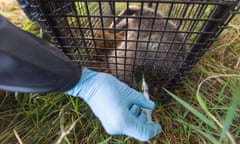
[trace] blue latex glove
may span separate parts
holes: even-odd
[[[152,101],[148,100],[140,93],[131,88],[111,75],[109,74],[97,72],[84,68],[80,80],[75,87],[65,93],[73,96],[77,96],[83,99],[90,107],[94,113],[98,118],[101,122],[106,132],[112,135],[117,135],[121,134],[129,136],[141,141],[146,141],[155,136],[161,131],[161,126],[156,123],[148,123],[147,121],[146,114],[140,110],[140,108],[153,109],[155,104]]]

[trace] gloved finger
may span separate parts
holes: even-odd
[[[146,99],[143,94],[131,88],[126,84],[120,81],[118,81],[118,86],[123,95],[127,98],[127,101],[126,101],[129,107],[134,104],[138,105],[140,107],[148,109],[153,109],[155,105],[153,101]]]
[[[130,131],[126,131],[126,135],[127,135],[141,141],[147,141],[155,136],[161,132],[162,130],[161,126],[157,123],[142,123],[139,119],[138,122],[134,123],[137,125],[132,124],[130,128],[128,129],[132,129]]]
[[[145,111],[141,111],[140,115],[138,117],[143,123],[147,122],[147,118],[146,113]]]
[[[130,109],[130,113],[137,117],[139,115],[140,111],[141,110],[139,106],[135,105],[132,105]]]
[[[132,91],[131,92],[131,96],[129,97],[130,101],[130,103],[131,101],[133,105],[134,104],[142,108],[151,109],[153,109],[155,106],[154,102],[145,98],[142,94],[134,90]]]

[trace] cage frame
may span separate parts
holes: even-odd
[[[210,47],[211,45],[225,28],[230,21],[236,14],[240,13],[240,3],[236,0],[226,0],[222,1],[218,0],[210,1],[187,1],[165,0],[155,0],[151,1],[147,0],[143,0],[121,1],[121,0],[117,2],[126,2],[127,8],[128,11],[128,6],[132,3],[148,3],[148,6],[152,6],[154,4],[170,4],[171,6],[176,5],[203,5],[214,5],[215,7],[214,12],[206,20],[205,24],[200,31],[195,32],[193,31],[178,31],[181,33],[186,33],[199,34],[197,40],[191,43],[193,46],[190,51],[178,73],[175,73],[174,78],[169,81],[165,87],[168,89],[173,90],[181,84],[183,80],[186,76],[196,64],[203,55]],[[31,0],[31,8],[37,10],[40,14],[37,20],[46,30],[52,37],[51,42],[64,53],[71,59],[76,62],[78,62],[73,55],[68,55],[70,53],[66,47],[69,45],[67,41],[61,40],[61,27],[55,27],[59,25],[53,20],[54,14],[49,11],[51,9],[47,3],[57,3],[61,4],[59,8],[63,15],[59,14],[59,16],[67,17],[71,17],[71,14],[64,14],[65,7],[63,5],[65,3],[83,2],[86,5],[92,2],[96,2],[100,5],[102,1],[90,0],[59,0],[61,1],[53,0]],[[103,28],[103,23],[101,23],[102,27],[96,27],[92,26],[91,22],[92,22],[91,18],[94,18],[94,15],[90,15],[89,9],[87,9],[85,15],[77,14],[72,16],[79,18],[83,17],[87,17],[90,26],[90,32],[93,40],[94,40],[93,44],[96,48],[95,39],[96,40],[93,30],[112,30],[106,27]],[[86,41],[91,41],[85,35],[84,30],[89,28],[87,27],[79,27],[75,28],[80,31],[81,38],[78,38],[84,43],[79,48],[89,47]],[[108,3],[112,13],[113,17],[121,18],[116,13],[115,1],[111,0],[107,0],[103,3]],[[180,18],[176,17],[173,18],[168,15],[165,19],[168,21],[172,20],[185,21],[189,20],[194,21],[201,21],[201,19],[187,18],[183,19],[181,16]],[[75,8],[69,7],[69,9],[77,13],[76,6]],[[82,58],[82,65],[87,59]],[[101,15],[96,15],[97,18],[102,15],[101,10],[99,10]],[[90,51],[86,50],[87,55],[90,55]],[[78,26],[80,26],[81,22],[77,20]],[[113,31],[116,32],[117,28],[113,27]],[[117,41],[114,34],[115,46]],[[130,41],[125,38],[125,43]],[[117,23],[114,19],[112,23]],[[65,24],[68,24],[67,20]],[[68,29],[68,27],[65,28]]]

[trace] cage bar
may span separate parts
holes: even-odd
[[[38,21],[42,23],[51,35],[55,43],[54,44],[75,62],[81,66],[85,66],[98,71],[107,72],[114,75],[131,86],[137,89],[140,78],[144,73],[146,79],[149,84],[150,92],[154,96],[161,98],[163,96],[162,87],[173,90],[181,83],[184,78],[201,57],[209,48],[215,39],[235,14],[239,13],[239,1],[235,0],[193,1],[159,0],[146,0],[118,1],[108,0],[104,1],[88,0],[30,0],[34,9],[40,13]]]

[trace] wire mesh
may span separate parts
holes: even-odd
[[[48,31],[52,36],[52,42],[75,62],[81,66],[88,67],[97,71],[108,72],[116,76],[121,80],[136,88],[143,74],[150,85],[151,91],[157,92],[161,87],[172,88],[177,86],[209,47],[216,37],[223,29],[239,8],[238,1],[234,0],[193,1],[159,0],[149,1],[151,0],[116,1],[108,0],[104,1],[88,0],[31,0],[32,7],[38,10],[40,14],[39,22],[43,23]]]

